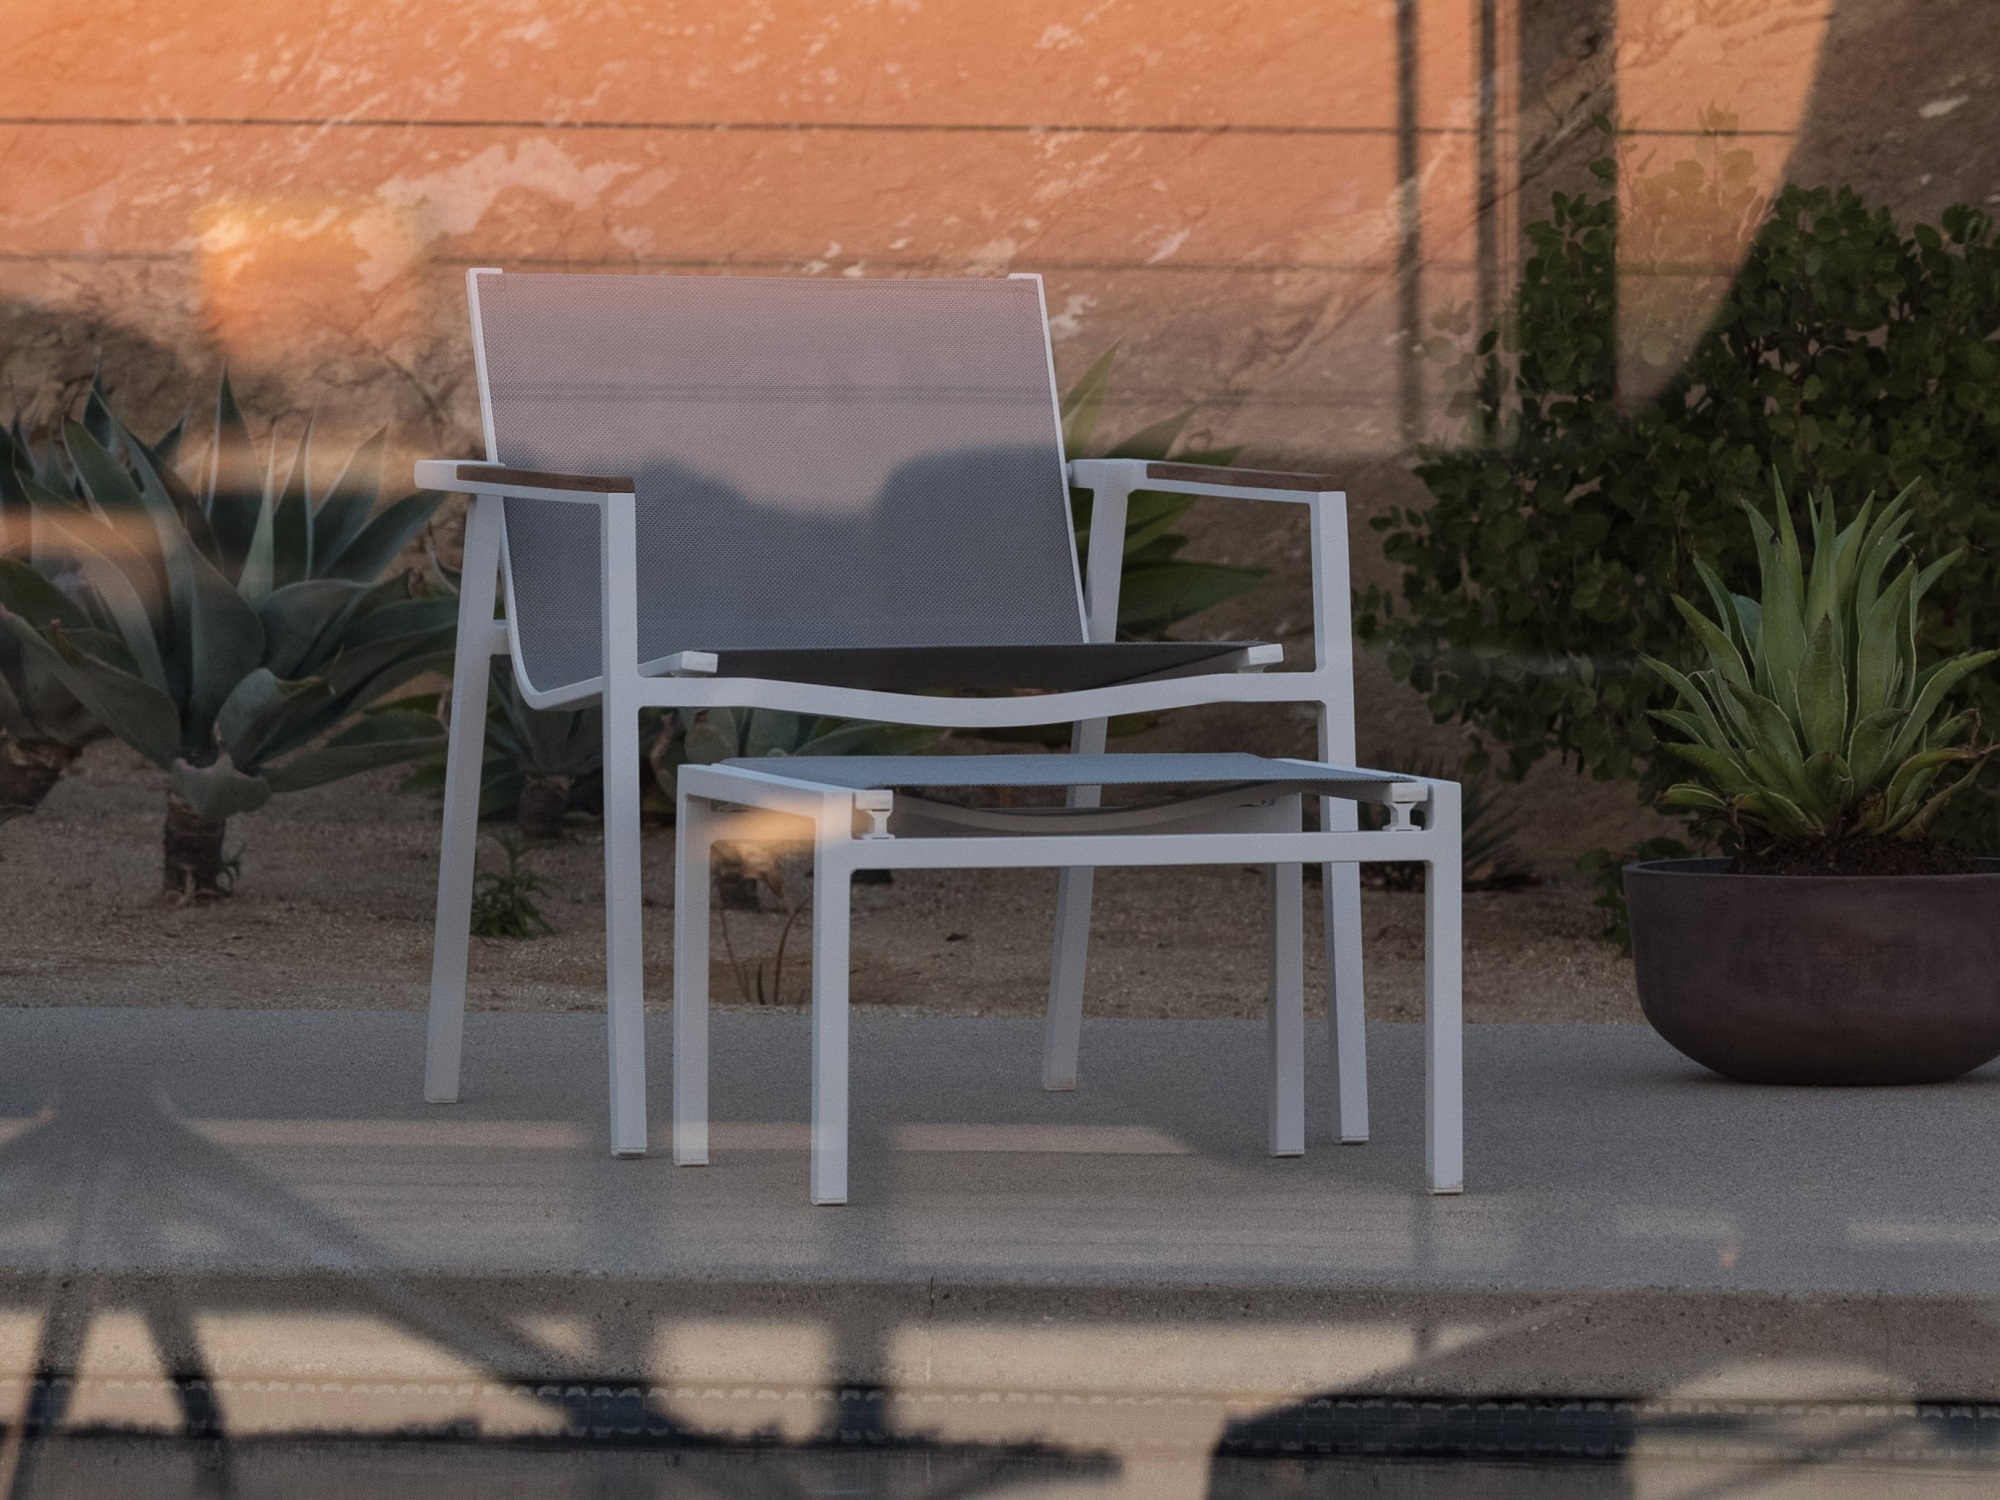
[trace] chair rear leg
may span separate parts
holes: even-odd
[[[1090,866],[1060,870],[1050,984],[1044,1036],[1043,1088],[1053,1091],[1074,1090],[1078,1084],[1082,1011],[1095,871]]]
[[[1273,1156],[1302,1156],[1305,1148],[1303,953],[1303,869],[1298,863],[1267,866],[1271,905],[1269,990],[1267,1016],[1270,1082],[1268,1151]]]
[[[827,857],[828,819],[816,842],[812,926],[810,1201],[816,1205],[836,1205],[848,1202],[849,1088],[849,961],[851,906],[849,865]]]
[[[426,1043],[424,1098],[431,1103],[457,1102],[460,1092],[470,915],[474,889],[486,715],[495,634],[492,611],[499,564],[499,500],[482,496],[474,501],[465,536],[458,631],[446,757],[447,764]]]
[[[1359,868],[1357,863],[1328,864],[1322,868],[1329,1034],[1335,1068],[1339,1140],[1345,1143],[1366,1143],[1370,1134]],[[1331,831],[1353,831],[1358,825],[1355,803],[1328,798],[1321,801],[1322,828]]]
[[[699,1165],[708,1163],[709,1109],[709,1047],[711,872],[713,815],[703,799],[681,795],[678,800],[676,827],[675,913],[672,1080],[673,1160],[680,1165]]]
[[[610,1127],[612,1154],[623,1157],[643,1156],[647,1150],[646,1066],[644,1029],[643,910],[638,736],[634,712],[614,712],[607,696],[604,712],[604,831]]]

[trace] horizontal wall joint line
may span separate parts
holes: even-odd
[[[0,116],[0,128],[182,128],[522,130],[731,134],[824,133],[1037,135],[1232,135],[1326,137],[1396,136],[1397,125],[1327,125],[1218,122],[905,122],[883,121],[639,121],[481,118],[177,116]],[[1722,132],[1697,128],[1620,128],[1615,134],[1632,137],[1715,138],[1749,137],[1794,138],[1796,130],[1740,129]],[[1417,125],[1417,135],[1470,138],[1478,133],[1474,126]]]

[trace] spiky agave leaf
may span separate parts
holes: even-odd
[[[36,621],[18,579],[0,580],[8,638],[118,735],[171,773],[173,790],[205,818],[247,811],[272,792],[423,754],[443,735],[434,718],[356,726],[316,749],[314,745],[409,678],[448,662],[456,614],[453,600],[414,593],[405,580],[378,577],[435,509],[439,496],[421,492],[376,509],[382,437],[370,438],[322,496],[311,485],[310,423],[284,482],[259,473],[256,452],[225,376],[218,394],[206,471],[197,491],[122,426],[99,396],[83,422],[64,426],[65,495],[33,480],[13,484],[75,578],[79,602],[68,617]]]
[[[1174,623],[1249,591],[1267,576],[1267,570],[1182,559],[1177,554],[1186,541],[1171,530],[1177,520],[1195,501],[1195,497],[1140,489],[1128,495],[1118,625],[1121,636],[1154,636]],[[1115,344],[1074,384],[1061,402],[1064,448],[1071,457],[1080,457],[1092,444],[1108,388],[1116,348]],[[1172,456],[1176,463],[1223,465],[1233,462],[1240,448],[1172,453],[1194,412],[1192,406],[1148,425],[1103,450],[1106,457],[1160,460]],[[1090,497],[1087,491],[1071,490],[1079,553],[1088,548],[1090,535]]]
[[[1908,525],[1907,490],[1876,513],[1867,502],[1843,528],[1829,494],[1819,495],[1810,511],[1815,553],[1808,568],[1780,488],[1775,524],[1746,506],[1759,559],[1762,597],[1754,601],[1733,596],[1705,563],[1697,566],[1718,619],[1675,597],[1709,666],[1689,674],[1648,658],[1648,665],[1676,692],[1682,707],[1652,715],[1683,738],[1665,747],[1700,772],[1704,783],[1680,783],[1667,793],[1667,804],[1727,816],[1777,839],[1832,839],[1851,835],[1918,837],[1994,747],[1961,742],[1977,722],[1970,713],[1939,718],[1950,695],[1966,678],[2000,658],[2000,650],[1971,652],[1916,670],[1917,603],[1958,557],[1957,553],[1921,568],[1908,562],[1883,586]]]
[[[73,751],[107,733],[79,700],[65,688],[44,659],[17,639],[11,626],[0,625],[0,732],[20,742],[46,741]],[[95,632],[94,620],[55,581],[19,557],[0,554],[0,610],[27,621],[59,624],[74,637]]]

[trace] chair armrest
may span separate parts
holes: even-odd
[[[605,494],[635,494],[635,481],[629,477],[591,476],[536,471],[488,463],[448,460],[421,460],[415,464],[415,482],[422,488],[451,492],[492,494],[580,503],[598,503]]]
[[[1311,538],[1313,663],[1309,673],[1320,689],[1314,695],[1322,704],[1319,757],[1349,764],[1354,759],[1353,650],[1350,621],[1351,579],[1348,552],[1346,498],[1337,481],[1325,476],[1126,458],[1072,460],[1069,466],[1071,484],[1094,492],[1090,550],[1087,567],[1090,639],[1113,639],[1123,561],[1122,541],[1129,498],[1135,492],[1156,491],[1197,496],[1300,504],[1307,508]],[[1077,748],[1102,749],[1101,739],[1086,746],[1080,735]],[[1098,521],[1108,516],[1109,538]]]
[[[1074,483],[1091,489],[1105,483],[1119,483],[1131,490],[1145,489],[1212,496],[1298,501],[1314,495],[1340,492],[1339,483],[1328,476],[1134,459],[1084,459],[1070,464]]]
[[[1339,483],[1327,476],[1312,474],[1166,462],[1153,462],[1146,465],[1145,477],[1149,484],[1171,483],[1188,483],[1237,489],[1263,489],[1313,493],[1326,493],[1339,491]]]

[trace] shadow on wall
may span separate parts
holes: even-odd
[[[173,424],[194,402],[197,391],[214,380],[213,370],[196,371],[177,351],[113,318],[71,310],[56,311],[31,303],[0,301],[0,424],[18,419],[31,430],[80,411],[91,380],[100,370],[123,415],[148,440]]]
[[[61,307],[0,298],[0,425],[19,419],[31,432],[63,417],[78,417],[93,376],[101,375],[113,409],[142,439],[153,440],[184,416],[196,417],[190,451],[199,456],[206,444],[205,416],[212,408],[217,382],[226,367],[239,402],[261,442],[281,424],[291,430],[312,414],[315,445],[333,451],[356,446],[388,422],[391,448],[384,472],[407,480],[412,459],[471,450],[465,416],[454,405],[470,391],[469,360],[462,380],[427,381],[393,357],[388,381],[374,360],[350,354],[343,363],[301,348],[290,361],[236,362],[206,342],[178,349],[94,308]]]

